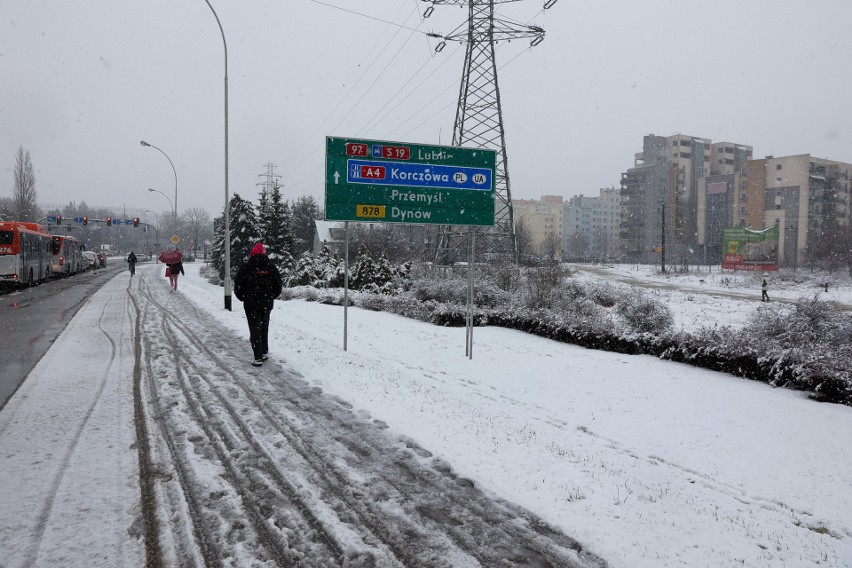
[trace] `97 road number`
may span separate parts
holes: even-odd
[[[363,218],[385,218],[386,214],[386,206],[370,205],[356,205],[356,217]]]

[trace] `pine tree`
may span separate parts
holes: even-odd
[[[359,252],[356,258],[354,266],[351,272],[350,283],[350,288],[357,290],[361,290],[369,287],[373,282],[374,271],[372,258],[369,250],[366,245],[362,243],[359,248]]]
[[[223,217],[218,217],[213,220],[214,232],[213,241],[211,245],[210,258],[212,265],[218,272],[220,280],[224,280],[224,224]]]
[[[335,288],[342,287],[344,283],[344,267],[342,259],[324,243],[320,252],[315,259],[315,271],[316,278],[322,282],[324,287]]]
[[[314,259],[309,253],[305,252],[299,258],[287,283],[287,287],[302,286],[315,286],[316,282],[315,277],[315,264]]]
[[[288,203],[282,200],[279,186],[276,182],[269,194],[265,191],[261,193],[260,205],[258,211],[258,221],[262,240],[267,250],[268,255],[284,277],[292,273],[295,265],[293,253],[292,217]]]
[[[375,266],[373,281],[379,292],[388,294],[391,293],[393,286],[394,272],[388,260],[386,253],[383,253]]]
[[[231,268],[234,275],[239,266],[247,261],[250,251],[260,239],[257,217],[252,203],[241,198],[239,194],[235,194],[230,202],[229,209],[230,214],[231,254]]]
[[[303,196],[295,201],[292,206],[292,231],[294,246],[293,253],[294,257],[307,251],[311,251],[313,247],[313,241],[316,230],[315,221],[323,217],[319,206],[312,196]]]

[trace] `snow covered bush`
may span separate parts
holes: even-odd
[[[568,272],[560,263],[552,263],[543,266],[528,269],[525,274],[524,301],[526,307],[533,308],[546,308],[554,305],[561,297],[564,291],[564,282]]]
[[[662,335],[670,332],[674,325],[674,321],[671,311],[662,303],[651,297],[647,293],[637,289],[632,289],[621,294],[618,302],[615,306],[615,311],[619,318],[625,325],[629,331],[637,333],[649,333],[657,335]]]

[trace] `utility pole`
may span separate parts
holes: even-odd
[[[534,26],[527,26],[504,20],[494,13],[495,0],[422,0],[433,4],[468,5],[468,28],[445,36],[435,33],[428,35],[444,39],[435,50],[440,52],[447,41],[465,42],[467,46],[453,134],[453,146],[496,150],[495,187],[495,225],[491,227],[477,227],[473,230],[462,226],[440,226],[436,260],[439,264],[450,264],[464,260],[475,233],[479,234],[477,241],[484,253],[484,260],[503,258],[517,263],[517,247],[513,218],[505,137],[494,47],[496,42],[530,37],[532,47],[544,40],[544,29]],[[548,0],[544,8],[550,8],[556,0]],[[496,0],[498,4],[518,0]]]
[[[255,184],[262,187],[261,192],[261,196],[267,196],[276,185],[281,176],[274,173],[274,170],[277,166],[271,163],[263,164],[267,169],[266,173],[260,174],[257,177],[266,177],[265,181]]]

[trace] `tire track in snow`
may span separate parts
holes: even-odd
[[[237,411],[225,404],[227,400],[220,396],[213,401],[209,400],[209,394],[202,391],[198,384],[208,382],[208,388],[213,388],[198,369],[200,361],[180,347],[189,339],[174,329],[181,324],[153,295],[149,292],[149,301],[160,309],[162,315],[160,329],[170,343],[171,367],[176,370],[183,401],[195,423],[201,430],[217,458],[218,464],[226,470],[225,476],[244,505],[246,519],[251,521],[251,527],[258,536],[259,543],[279,565],[293,565],[292,550],[282,545],[284,539],[271,528],[268,519],[273,513],[262,501],[263,497],[279,498],[283,495],[291,502],[289,506],[281,507],[282,511],[300,511],[305,518],[302,531],[305,541],[320,540],[330,550],[333,558],[341,556],[340,547],[306,506],[300,502],[299,492],[287,483],[278,472],[270,472],[268,467],[253,468],[249,466],[243,471],[244,464],[237,464],[232,455],[256,444],[252,434],[241,420]],[[182,476],[181,489],[194,494],[193,486],[199,483],[188,474]],[[223,414],[215,410],[225,408],[233,424],[225,425]],[[270,456],[259,453],[259,459],[242,461],[271,462]],[[174,449],[173,434],[162,428],[165,437]],[[277,522],[285,526],[294,520],[278,516]],[[180,462],[185,462],[180,452],[173,449],[171,454]],[[225,551],[221,550],[206,563],[222,557]],[[196,523],[197,530],[203,533],[209,529]],[[201,508],[201,498],[195,497],[196,508]],[[243,439],[235,439],[236,431],[244,434]],[[163,410],[160,418],[165,418],[169,410]],[[267,483],[265,479],[272,479],[277,483]],[[235,380],[232,374],[227,380]]]
[[[287,472],[277,462],[309,470],[302,479],[315,487],[300,487],[310,501],[312,491],[316,493],[314,507],[332,508],[337,518],[324,521],[341,523],[361,536],[363,547],[385,557],[385,563],[409,566],[606,566],[603,561],[585,552],[579,544],[518,507],[483,494],[468,480],[460,479],[448,465],[436,459],[424,464],[432,455],[412,442],[393,440],[374,424],[354,416],[346,403],[327,396],[288,373],[274,382],[269,380],[271,364],[258,371],[254,379],[243,381],[246,369],[234,370],[229,345],[209,346],[209,337],[203,337],[189,321],[210,318],[190,304],[182,303],[181,312],[192,317],[176,317],[148,289],[149,300],[163,310],[164,334],[169,332],[175,357],[173,364],[186,376],[187,399],[198,396],[196,403],[201,406],[212,404],[201,397],[206,393],[218,399],[207,414],[197,416],[195,421],[217,423],[208,438],[222,437],[222,441],[240,431],[224,448],[234,451],[242,438],[251,448],[251,459],[244,453],[236,459],[263,465],[257,469],[266,475],[274,491],[287,492]],[[251,411],[230,402],[241,395],[250,403]],[[281,451],[275,437],[282,437],[287,451]],[[227,451],[217,453],[221,462],[228,462]],[[367,563],[367,555],[358,559]]]
[[[105,303],[98,320],[97,327],[107,340],[110,346],[110,353],[106,370],[102,375],[94,397],[74,432],[68,445],[49,489],[47,498],[37,517],[33,539],[28,552],[25,556],[24,566],[35,565],[48,522],[53,510],[54,503],[65,474],[74,456],[76,449],[85,430],[94,412],[101,400],[105,388],[110,376],[110,372],[115,363],[117,351],[116,342],[104,327],[103,321],[116,295],[112,294]]]

